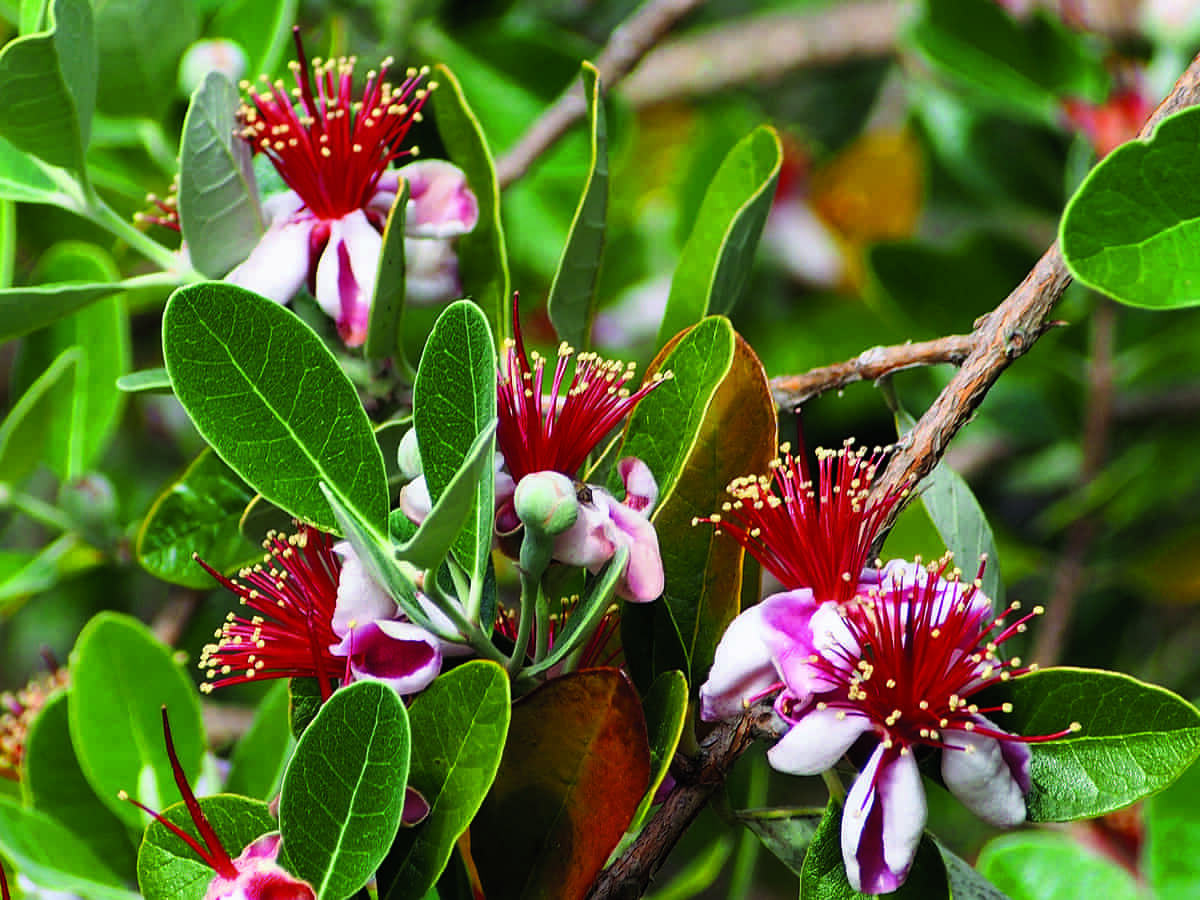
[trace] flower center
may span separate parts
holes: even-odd
[[[409,69],[398,87],[385,80],[392,59],[385,59],[378,70],[369,72],[359,100],[352,93],[356,58],[313,59],[310,67],[297,29],[293,29],[298,59],[289,64],[297,85],[289,96],[282,81],[270,82],[262,75],[259,89],[244,81],[241,86],[250,97],[239,111],[243,136],[255,150],[266,154],[289,187],[299,195],[313,215],[322,220],[334,220],[367,206],[380,178],[393,160],[418,152],[399,148],[413,122],[421,120],[421,108],[436,83],[419,87],[428,70]]]

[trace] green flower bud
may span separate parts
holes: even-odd
[[[579,502],[573,481],[559,472],[544,471],[527,475],[517,485],[513,499],[515,511],[527,530],[542,536],[552,537],[562,533],[575,524],[579,514]]]

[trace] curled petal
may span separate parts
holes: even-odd
[[[665,588],[665,577],[655,528],[644,515],[609,498],[611,516],[618,533],[617,543],[628,547],[630,555],[623,574],[617,585],[616,591],[619,596],[634,602],[649,602],[660,596]]]
[[[339,333],[348,346],[359,346],[365,341],[371,303],[382,245],[381,235],[369,221],[363,210],[356,210],[329,224],[329,242],[321,254],[316,273],[316,299],[324,311],[336,320]]]
[[[763,640],[762,604],[756,604],[738,615],[728,627],[716,648],[713,664],[706,681],[700,688],[701,718],[707,721],[716,721],[739,716],[749,703],[778,685],[778,677],[769,652]]]
[[[819,606],[810,588],[801,588],[767,597],[761,604],[763,620],[762,639],[780,676],[792,694],[799,698],[804,698],[812,694],[832,687],[811,662],[814,649],[812,619]]]
[[[290,300],[305,282],[310,267],[309,244],[312,222],[300,221],[270,227],[247,258],[226,276],[225,281],[248,289],[281,304]]]
[[[410,520],[416,524],[420,524],[428,515],[432,508],[432,500],[423,474],[411,481],[401,489],[399,497],[399,507]]]
[[[432,636],[418,626],[407,622],[381,620],[360,625],[351,630],[340,643],[331,648],[333,653],[347,658],[350,672],[356,680],[370,679],[386,683],[402,695],[416,693],[431,683],[440,671],[442,658],[440,650]]]
[[[653,474],[648,466],[637,457],[627,457],[619,461],[617,468],[625,488],[624,505],[648,518],[657,500],[658,488]]]
[[[904,881],[912,864],[927,819],[927,807],[919,770],[911,753],[896,746],[887,747],[881,742],[857,778],[846,799],[843,815],[841,833],[843,857],[849,882],[858,891],[868,894],[885,894],[895,891]]]
[[[343,639],[349,630],[359,624],[381,619],[393,619],[398,613],[397,603],[370,576],[356,553],[347,541],[340,541],[332,549],[342,557],[342,567],[338,577],[337,601],[331,623],[334,633]]]
[[[450,238],[471,232],[476,226],[479,216],[478,200],[468,186],[465,173],[452,163],[442,160],[424,160],[403,166],[397,173],[409,182],[409,200],[404,227],[408,236],[423,238]]]
[[[967,731],[956,731],[946,736],[947,747],[942,751],[942,774],[947,787],[969,808],[984,821],[999,827],[1013,827],[1026,819],[1025,793],[1008,757],[1019,757],[1024,750],[1024,767],[1017,758],[1018,771],[1028,768],[1029,746],[1015,741],[1004,742],[989,736]],[[1005,744],[1009,745],[1010,754],[1005,754]],[[989,728],[996,727],[987,722]]]
[[[780,771],[798,775],[814,775],[828,770],[845,754],[859,737],[871,729],[871,723],[867,718],[840,710],[813,706],[798,719],[787,733],[768,751],[768,758],[772,767]]]
[[[277,860],[280,843],[280,836],[277,832],[266,835],[252,842],[232,864],[237,871],[237,878],[227,878],[219,875],[211,881],[204,895],[204,900],[315,900],[315,893],[308,883],[295,878],[278,865]]]
[[[407,302],[417,305],[431,305],[460,297],[462,293],[457,254],[452,242],[448,240],[413,238],[405,237],[405,286]]]
[[[583,567],[594,573],[599,571],[616,553],[616,538],[609,513],[609,504],[596,502],[603,492],[598,488],[592,488],[593,501],[579,504],[579,513],[574,525],[557,536],[554,543],[554,559],[566,564]]]

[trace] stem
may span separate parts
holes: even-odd
[[[533,629],[534,615],[540,592],[539,585],[540,579],[533,577],[523,570],[520,570],[521,590],[519,627],[508,669],[511,675],[515,675],[523,667]]]
[[[127,244],[156,265],[165,272],[177,273],[177,280],[184,281],[200,280],[200,275],[187,267],[183,272],[184,262],[180,256],[155,241],[113,210],[93,191],[88,201],[86,215],[93,221]]]
[[[24,492],[14,491],[10,488],[6,497],[0,497],[0,506],[11,506],[45,527],[65,533],[75,531],[75,523],[58,508]]]
[[[539,662],[546,658],[550,647],[550,621],[547,597],[539,590],[535,605],[536,615],[535,638],[535,662]]]
[[[839,775],[832,768],[821,773],[821,776],[826,785],[832,799],[840,805],[844,805],[846,795],[846,791]]]
[[[456,642],[464,642],[482,657],[507,666],[509,661],[482,631],[475,622],[468,619],[458,604],[447,598],[438,586],[432,573],[428,573],[425,582],[425,593],[451,621],[458,634],[446,639]]]

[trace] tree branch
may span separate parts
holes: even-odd
[[[703,0],[647,0],[630,19],[616,28],[595,62],[602,83],[608,90],[626,76],[674,25],[677,21],[700,5]],[[527,172],[536,159],[563,136],[571,127],[585,116],[587,107],[581,84],[576,80],[533,124],[521,138],[497,163],[497,180],[502,191]]]

